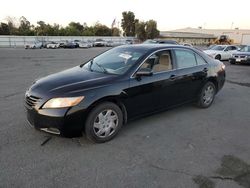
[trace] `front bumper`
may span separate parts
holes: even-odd
[[[236,64],[236,63],[241,64],[250,64],[250,59],[248,58],[243,58],[245,59],[241,58],[237,58],[239,59],[234,58],[230,58],[229,61],[229,63]]]
[[[85,120],[85,110],[79,109],[77,110],[72,108],[52,109],[43,109],[29,108],[25,105],[27,117],[29,124],[36,128],[36,129],[55,134],[58,134],[67,137],[81,136],[82,134],[83,129]]]

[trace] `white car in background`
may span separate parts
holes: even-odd
[[[79,48],[90,48],[94,45],[90,42],[88,41],[82,41],[80,42],[79,43]]]
[[[59,48],[60,44],[61,43],[52,42],[50,44],[49,42],[46,46],[47,49],[54,49]]]
[[[238,48],[236,46],[232,45],[216,45],[211,48],[207,50],[204,50],[205,53],[211,57],[215,59],[222,60],[228,60],[232,55],[234,53],[238,51]]]
[[[42,42],[29,42],[31,43],[27,43],[24,45],[25,49],[41,49],[42,47]]]

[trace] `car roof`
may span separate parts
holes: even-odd
[[[173,44],[160,44],[156,43],[158,44],[140,44],[124,45],[117,47],[120,48],[129,48],[149,50],[154,50],[168,48],[190,48],[185,46]]]

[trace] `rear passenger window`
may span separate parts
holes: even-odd
[[[206,64],[206,62],[203,58],[196,54],[195,53],[197,64],[198,65],[202,65]]]
[[[186,50],[181,50],[177,49],[179,50],[175,50],[175,52],[177,63],[178,68],[186,68],[196,66],[196,61],[194,53],[191,52]]]

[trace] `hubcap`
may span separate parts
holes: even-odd
[[[107,110],[104,110],[96,116],[96,117],[94,121],[94,125],[93,127],[95,135],[101,138],[105,138],[108,137],[114,133],[118,125],[118,116],[116,112],[110,109],[105,109]]]
[[[214,89],[210,84],[205,90],[203,96],[203,100],[204,104],[208,105],[212,102],[214,95]]]

